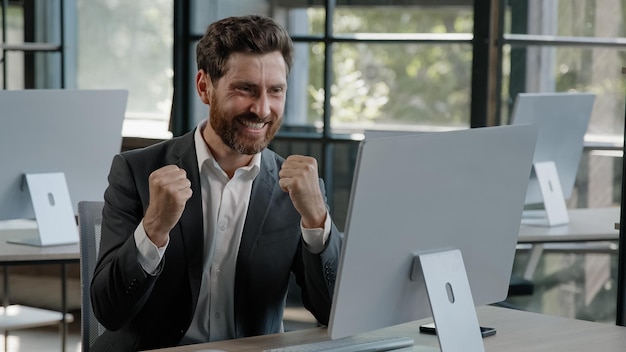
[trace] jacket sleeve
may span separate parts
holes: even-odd
[[[115,331],[125,326],[139,311],[149,296],[158,275],[154,276],[148,275],[142,268],[137,258],[137,251],[133,235],[134,231],[143,217],[143,203],[141,199],[141,193],[148,190],[139,190],[133,182],[134,178],[127,162],[122,155],[117,155],[113,160],[108,179],[109,185],[104,194],[105,204],[103,209],[102,230],[99,255],[91,284],[91,296],[94,313],[102,325],[109,330]]]
[[[338,230],[334,222],[331,221],[331,231],[323,251],[317,254],[311,253],[302,246],[301,253],[303,274],[300,278],[296,273],[296,283],[302,288],[302,297],[304,306],[314,315],[318,322],[324,325],[328,324],[331,309],[337,271],[343,238],[343,234]],[[320,179],[320,186],[325,199],[324,184]]]

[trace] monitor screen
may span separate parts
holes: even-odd
[[[533,162],[553,161],[556,167],[558,178],[565,200],[570,198],[573,190],[584,146],[584,136],[587,130],[595,101],[595,95],[588,93],[522,93],[517,96],[512,113],[512,124],[536,124],[540,127]],[[529,183],[525,203],[529,204],[537,204],[544,202],[536,175],[532,172]]]
[[[28,173],[64,173],[74,211],[76,215],[78,201],[102,199],[107,183],[107,176],[113,156],[121,150],[122,136],[121,132],[126,106],[128,92],[124,90],[2,90],[0,94],[0,117],[2,128],[0,128],[0,162],[3,166],[0,175],[0,220],[15,219],[34,219],[34,214],[28,190],[24,182],[24,175]]]
[[[397,137],[368,139],[361,142],[353,181],[344,240],[330,318],[329,333],[331,338],[339,338],[431,316],[428,297],[423,285],[411,280],[410,276],[414,255],[456,249],[461,251],[475,306],[504,300],[507,294],[526,191],[537,134],[536,125],[481,128],[459,131],[418,134]]]

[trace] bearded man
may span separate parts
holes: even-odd
[[[188,133],[146,148],[124,152],[114,157],[108,178],[109,184],[105,192],[100,253],[91,285],[92,304],[96,316],[106,330],[91,347],[91,351],[135,351],[281,332],[284,307],[291,273],[301,289],[304,306],[324,325],[328,323],[342,237],[330,217],[316,159],[308,156],[292,155],[284,159],[267,148],[282,123],[287,87],[287,79],[293,60],[293,44],[287,32],[271,18],[256,15],[226,18],[211,24],[197,46],[198,70],[195,81],[200,100],[209,106],[209,117]]]

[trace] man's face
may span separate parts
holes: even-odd
[[[287,87],[286,78],[286,66],[282,56],[278,51],[264,55],[236,53],[229,58],[227,72],[216,84],[210,100],[210,125],[226,146],[242,154],[252,155],[257,153],[268,146],[278,130],[282,121]]]

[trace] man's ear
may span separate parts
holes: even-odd
[[[210,101],[210,91],[212,87],[211,81],[209,77],[204,70],[199,70],[196,76],[196,88],[199,96],[202,102],[209,105]]]

